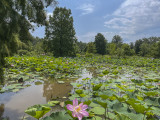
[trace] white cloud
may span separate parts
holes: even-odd
[[[77,8],[78,9],[79,9],[83,11],[82,14],[82,15],[86,15],[91,13],[95,10],[94,9],[95,6],[91,4],[84,4]]]
[[[97,36],[97,32],[89,32],[83,35],[78,35],[78,41],[87,42],[85,43],[92,42],[96,39],[95,38],[96,34]],[[107,40],[109,42],[112,40],[113,36],[117,34],[118,33],[112,32],[98,32],[100,33],[104,35],[104,36]]]
[[[78,36],[78,41],[81,41],[87,43],[92,41],[93,42],[96,34],[98,33],[95,32],[89,32],[83,35],[78,35],[77,38]]]
[[[47,20],[49,20],[49,16],[53,16],[53,13],[51,12],[47,12]]]
[[[142,33],[146,31],[147,30],[152,30],[160,28],[160,0],[127,0],[115,11],[114,12],[112,15],[113,18],[105,22],[105,26],[109,28],[113,29],[117,31],[123,35],[126,35],[126,37],[130,35],[134,35]]]

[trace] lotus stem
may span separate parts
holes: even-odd
[[[105,108],[105,120],[107,120],[106,116],[106,112],[107,112]]]

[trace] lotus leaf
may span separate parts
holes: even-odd
[[[54,105],[55,107],[55,105],[60,103],[60,101],[49,101],[48,104],[49,105],[53,107]]]
[[[83,93],[83,90],[79,89],[75,91],[76,93],[80,95],[81,94]]]
[[[92,112],[93,112],[98,115],[104,115],[105,113],[105,109],[101,107],[95,107],[89,110]]]
[[[26,112],[29,116],[30,115],[35,118],[38,119],[42,117],[48,112],[52,109],[51,108],[46,106],[40,105],[35,105],[31,107],[29,107],[26,111],[25,109],[25,114]]]
[[[93,88],[93,91],[97,91],[101,88],[102,84],[97,84],[99,85],[95,85]]]
[[[129,117],[122,114],[118,114],[114,119],[115,120],[133,120],[129,118]]]
[[[71,119],[71,117],[63,111],[64,112],[59,112],[53,113],[49,116],[48,116],[41,120],[67,120]]]

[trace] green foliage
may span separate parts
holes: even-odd
[[[142,43],[142,40],[136,40],[135,45],[135,53],[138,54],[139,54],[140,50],[140,47]]]
[[[141,56],[147,56],[145,55],[149,54],[150,50],[149,44],[145,43],[142,43],[140,47],[140,52],[139,52]]]
[[[104,55],[106,52],[106,46],[107,42],[104,36],[100,33],[98,33],[95,37],[95,43],[94,41],[95,44],[97,53],[100,54]]]
[[[49,100],[48,105],[54,107],[52,106],[56,106],[54,105],[61,103],[58,101],[50,101]]]
[[[54,56],[58,57],[69,56],[75,56],[75,48],[76,42],[75,31],[73,25],[73,17],[71,15],[71,10],[69,9],[56,7],[53,13],[53,17],[50,16],[49,19],[49,23],[47,27],[46,28],[46,37],[48,41],[49,41],[51,45],[50,48],[54,55]]]
[[[37,119],[41,118],[42,117],[48,112],[52,109],[51,108],[46,106],[40,105],[35,105],[31,107],[29,107],[26,111],[25,109],[25,113],[26,113]]]
[[[94,43],[93,42],[89,42],[87,45],[87,53],[96,53],[96,47]]]
[[[92,53],[88,53],[88,51],[85,55],[85,57],[94,57],[94,54]]]
[[[143,56],[147,56],[152,57],[150,56],[155,57],[159,57],[159,52],[158,51],[159,47],[158,46],[160,39],[160,37],[152,37],[148,38],[145,38],[137,40],[136,39],[135,45],[134,49],[135,47],[135,53],[140,55]]]
[[[101,72],[105,75],[109,74],[109,71],[107,70],[105,70]]]
[[[95,107],[89,110],[92,112],[93,112],[98,115],[104,115],[105,111],[105,109],[101,107]]]
[[[113,35],[112,42],[113,43],[115,43],[117,47],[121,47],[121,45],[123,42],[122,38],[120,37],[122,36],[116,35],[114,37]]]
[[[133,54],[129,45],[127,44],[123,44],[122,47],[123,51],[123,55],[128,56],[134,55]]]
[[[20,49],[22,50],[18,50],[18,54],[21,56],[26,55],[30,55],[30,52],[28,50],[24,50]]]
[[[115,118],[115,120],[131,120],[129,117],[122,114],[117,114]]]
[[[7,62],[5,74],[7,73],[6,79],[19,77],[23,76],[24,82],[33,80],[27,80],[36,75],[33,74],[42,75],[54,76],[56,79],[56,83],[65,83],[61,80],[57,80],[58,78],[64,78],[66,79],[74,77],[78,77],[84,67],[88,67],[85,69],[90,72],[87,75],[92,73],[93,75],[91,79],[88,75],[85,79],[84,75],[87,73],[82,74],[83,77],[82,80],[80,78],[78,82],[70,81],[75,91],[67,98],[71,100],[76,98],[80,101],[89,106],[90,116],[91,117],[83,119],[93,119],[93,114],[97,115],[102,119],[135,119],[140,120],[153,119],[157,119],[156,115],[159,115],[159,108],[160,103],[159,84],[159,66],[160,60],[156,59],[140,57],[131,57],[121,58],[106,56],[99,56],[97,55],[91,58],[89,57],[61,58],[63,57],[56,58],[47,56],[35,56],[31,57],[25,56],[22,57],[18,56],[5,58]],[[10,81],[12,85],[8,84],[1,88],[0,92],[4,94],[7,92],[16,92],[26,87],[19,84],[15,85]],[[59,101],[51,101],[42,106],[50,107],[59,106]],[[68,116],[68,114],[72,116],[72,112],[64,114],[64,115]],[[72,104],[70,100],[64,103],[67,104]],[[57,114],[58,119],[63,114],[59,113],[60,116]],[[44,80],[44,77],[37,77],[40,79]],[[49,116],[44,119],[52,119]],[[103,75],[99,78],[99,73]],[[27,78],[24,77],[26,73]]]
[[[63,111],[64,112],[59,112],[53,113],[49,116],[48,116],[41,120],[67,120],[71,119],[71,117]]]
[[[103,84],[98,84],[94,86],[93,87],[93,91],[98,91],[102,85]]]
[[[82,94],[83,92],[83,90],[79,90],[81,89],[74,91],[78,94]]]
[[[108,51],[110,55],[115,55],[116,53],[116,44],[114,43],[109,43],[107,46]]]
[[[0,74],[0,79],[3,79],[3,73],[2,69],[4,65],[4,58],[9,55],[13,55],[13,53],[16,53],[20,42],[19,41],[19,36],[21,39],[23,35],[25,34],[28,34],[28,32],[31,26],[30,22],[33,22],[38,24],[39,25],[45,25],[46,23],[46,17],[44,8],[47,7],[52,4],[54,4],[57,2],[54,0],[41,0],[37,1],[23,0],[1,0],[0,3],[0,16],[1,14],[0,21],[0,70],[1,76]],[[23,32],[21,31],[23,30],[27,31],[27,33],[23,31]],[[19,33],[24,33],[22,34]]]
[[[78,53],[82,53],[86,52],[87,48],[87,43],[84,43],[80,41],[79,43],[77,40],[78,52]]]

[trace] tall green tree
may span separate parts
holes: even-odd
[[[83,43],[82,41],[78,42],[77,43],[79,49],[79,53],[83,53],[86,52],[87,47],[87,43]]]
[[[2,79],[3,75],[3,67],[5,62],[4,59],[8,54],[12,55],[17,50],[17,46],[16,46],[19,42],[18,43],[19,39],[18,35],[21,27],[19,23],[20,23],[23,21],[28,21],[28,23],[33,22],[33,23],[37,23],[39,25],[45,25],[46,23],[46,21],[45,7],[47,7],[52,4],[54,4],[57,2],[54,0],[0,0],[0,80]],[[26,26],[26,24],[22,24],[25,26]],[[7,55],[6,53],[7,50]]]
[[[114,43],[109,43],[107,47],[107,49],[110,55],[114,55],[117,54],[116,48],[116,44]]]
[[[150,49],[149,43],[148,45],[146,42],[143,42],[140,46],[140,52],[139,52],[141,56],[144,56],[149,55],[151,50]]]
[[[135,53],[138,54],[139,54],[140,50],[140,47],[143,42],[141,39],[140,40],[136,40],[135,45]]]
[[[133,49],[134,49],[134,43],[132,41],[130,44],[130,48]]]
[[[53,13],[53,17],[50,16],[49,19],[49,23],[47,27],[46,28],[46,38],[51,42],[52,46],[51,50],[53,51],[54,56],[58,57],[69,56],[74,56],[75,54],[75,50],[74,46],[76,42],[75,31],[73,25],[73,17],[71,15],[71,10],[69,9],[58,7],[56,7]]]
[[[95,54],[96,52],[96,47],[94,43],[95,42],[89,42],[87,45],[87,53],[91,53]]]
[[[106,47],[107,41],[104,36],[100,33],[98,33],[95,37],[95,44],[97,52],[97,53],[102,55],[106,54]]]
[[[160,40],[157,44],[157,58],[160,58]]]
[[[116,44],[118,48],[121,47],[121,46],[123,42],[123,41],[120,35],[117,35],[113,36],[112,40],[113,41],[111,42]]]
[[[132,50],[130,47],[131,46],[125,43],[122,45],[123,53],[124,56],[129,56],[133,55]]]

